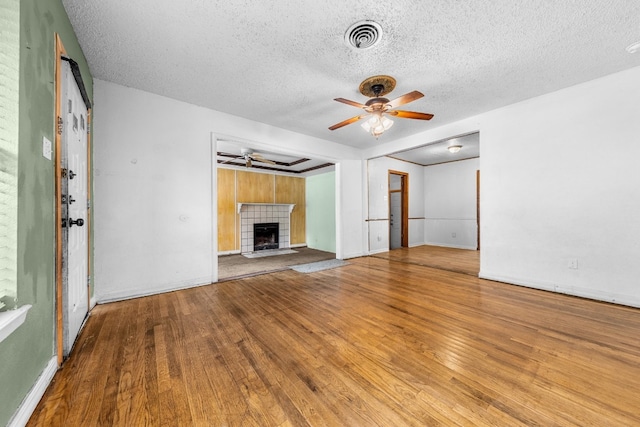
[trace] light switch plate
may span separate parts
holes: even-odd
[[[43,136],[42,148],[43,152],[43,156],[49,160],[52,160],[52,142],[45,137]]]

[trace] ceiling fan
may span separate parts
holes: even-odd
[[[269,159],[265,158],[259,153],[255,152],[251,149],[247,148],[241,148],[241,156],[235,156],[231,159],[221,163],[223,164],[228,163],[234,160],[239,159],[244,159],[246,167],[248,168],[252,167],[252,164],[254,161],[257,162],[275,165],[277,163]]]
[[[395,89],[396,81],[392,76],[380,75],[367,78],[360,85],[359,90],[362,94],[371,98],[364,104],[342,98],[337,98],[333,100],[363,109],[366,113],[347,119],[328,128],[334,130],[358,121],[364,118],[368,119],[360,125],[376,138],[391,127],[394,123],[386,116],[393,116],[403,118],[426,120],[430,120],[433,116],[433,114],[424,113],[400,110],[395,110],[395,108],[416,100],[424,96],[420,91],[413,91],[392,100],[382,97]]]

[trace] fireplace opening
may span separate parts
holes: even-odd
[[[276,223],[254,223],[254,251],[273,249],[279,249],[279,223],[275,222]]]

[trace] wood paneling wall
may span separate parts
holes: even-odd
[[[291,215],[290,230],[290,244],[302,244],[306,242],[306,186],[305,179],[287,176],[276,175],[275,180],[276,186],[275,203],[296,203]]]
[[[274,175],[242,171],[236,171],[236,183],[237,181],[236,194],[238,203],[274,203]]]
[[[233,250],[238,243],[236,238],[239,225],[237,222],[235,190],[236,171],[228,169],[218,169],[217,181],[218,207],[218,250],[223,251]]]
[[[290,244],[306,244],[306,187],[305,178],[260,173],[219,168],[218,176],[218,251],[224,252],[240,250],[239,234],[240,216],[237,212],[237,203],[288,203],[296,204],[291,216],[290,233]]]

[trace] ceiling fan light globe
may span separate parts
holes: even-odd
[[[384,128],[380,127],[379,127],[371,129],[371,133],[372,135],[377,138],[384,133]]]
[[[384,130],[387,130],[392,127],[394,123],[393,120],[392,120],[385,116],[383,116],[381,120],[381,125],[383,126]]]

